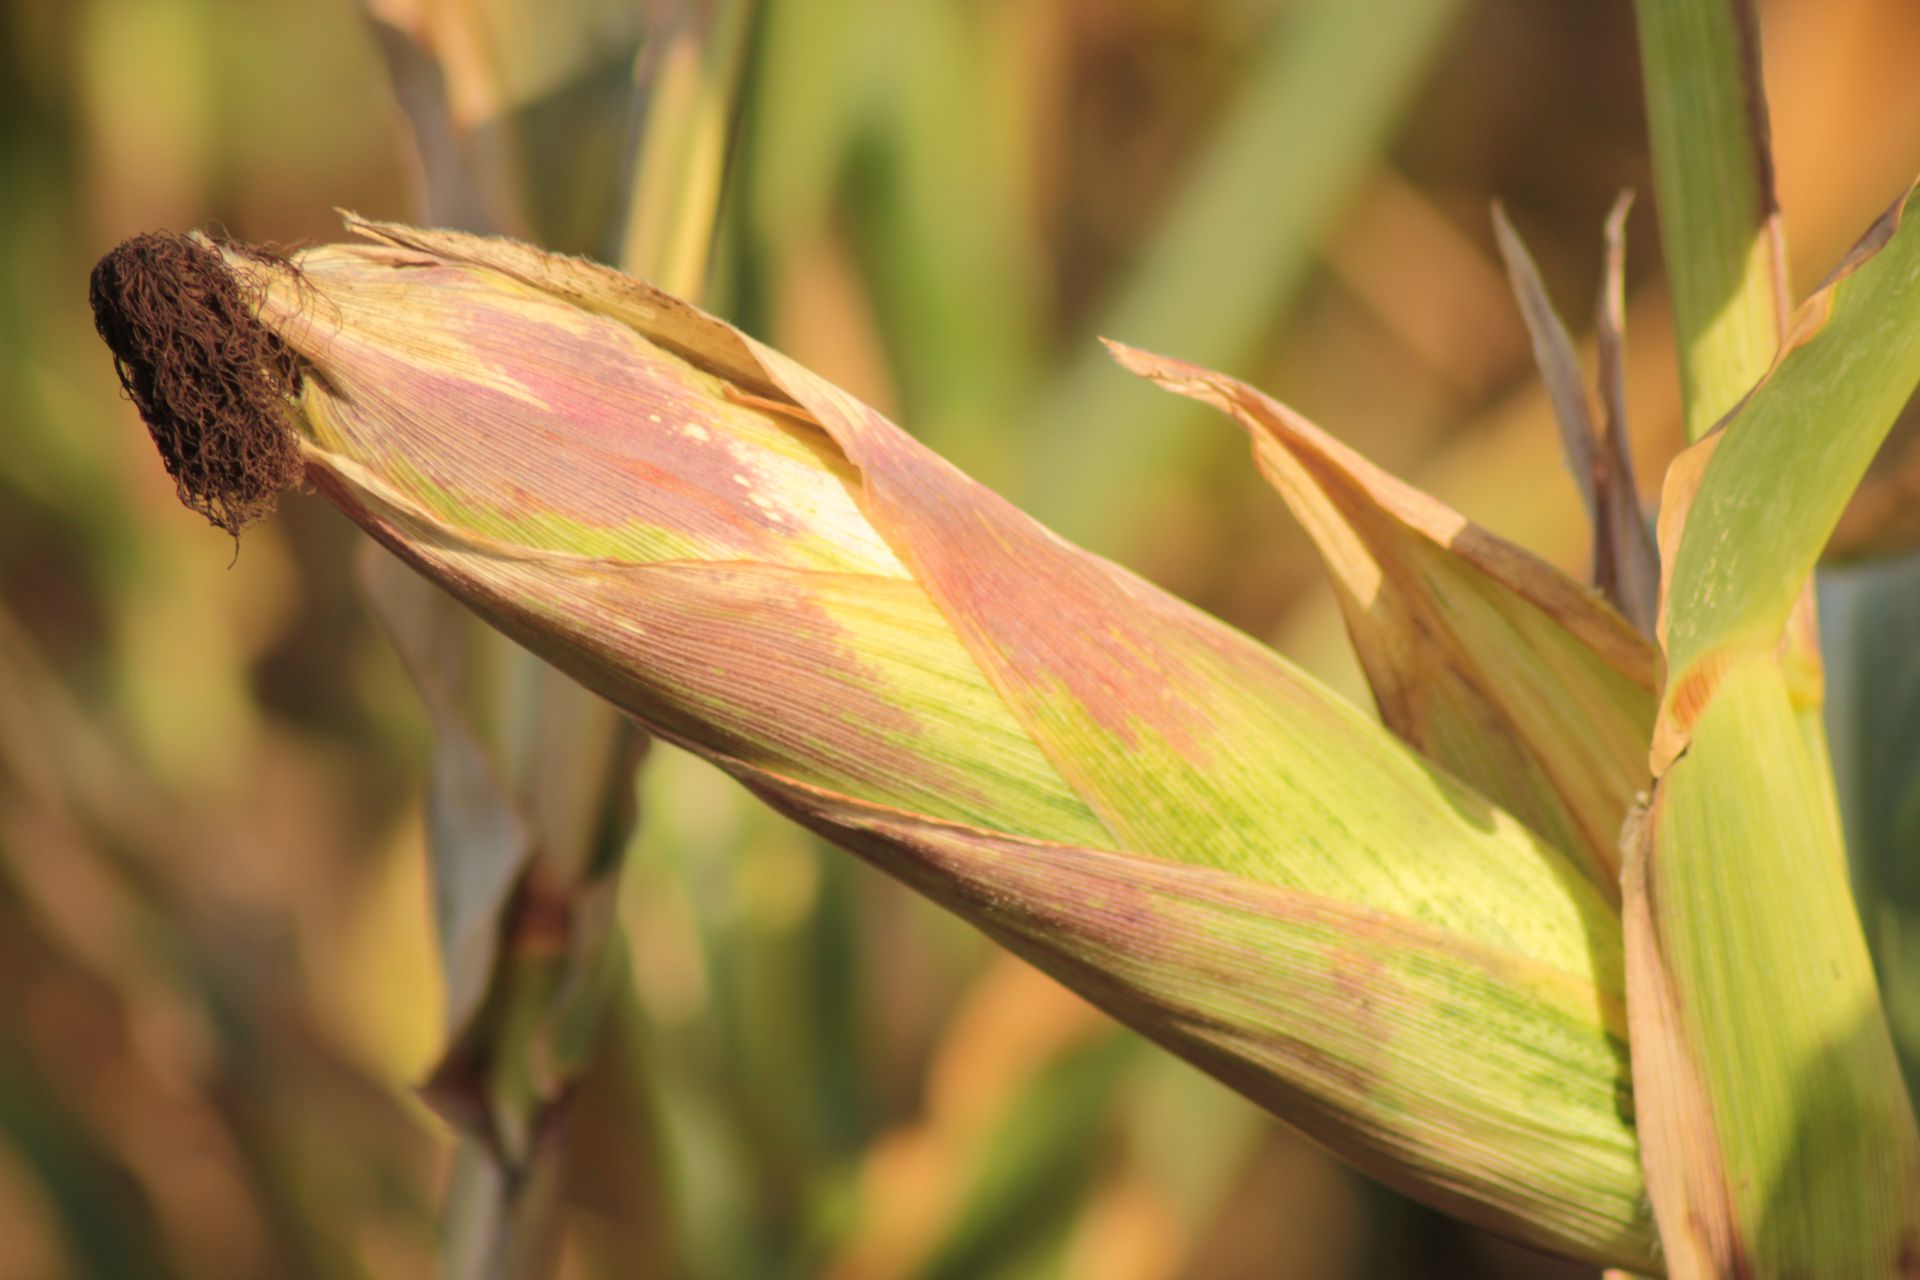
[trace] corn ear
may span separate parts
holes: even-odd
[[[496,625],[666,737],[715,761],[780,809],[953,905],[1119,1017],[1309,1128],[1328,1145],[1411,1194],[1571,1256],[1650,1269],[1654,1264],[1620,1034],[1619,916],[1576,862],[1248,638],[1047,532],[845,393],[685,303],[620,274],[507,242],[354,220],[371,245],[314,249],[287,265],[229,248],[225,267],[248,284],[263,325],[304,362],[292,409],[309,480],[368,532]],[[1391,1053],[1353,1041],[1351,1027],[1367,1025]]]

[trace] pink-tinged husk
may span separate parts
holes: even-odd
[[[1593,992],[1564,973],[1405,919],[1199,867],[1121,852],[1042,844],[749,782],[771,805],[918,888],[1141,1033],[1204,1069],[1387,1184],[1461,1217],[1546,1249],[1653,1272],[1654,1239],[1634,1206],[1575,1191],[1540,1171],[1558,1163],[1609,1164],[1618,1134],[1577,1101],[1541,1094],[1530,1086],[1544,1077],[1607,1071],[1595,1050],[1625,1062],[1625,1009],[1612,997],[1598,1013],[1609,1031],[1604,1046],[1592,1039]],[[1529,1010],[1522,1035],[1485,1017],[1524,991]]]
[[[960,911],[1106,1008],[1410,1193],[1495,1228],[1578,1257],[1655,1270],[1627,1095],[1618,916],[1570,860],[1248,638],[1042,529],[851,397],[696,309],[618,273],[507,242],[354,221],[376,245],[311,250],[292,273],[245,257],[234,262],[263,295],[263,315],[312,368],[298,402],[311,482],[375,537],[509,634],[670,739],[713,759],[778,807]]]

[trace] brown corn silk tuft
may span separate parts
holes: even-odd
[[[298,437],[287,420],[285,400],[300,388],[300,362],[291,349],[256,317],[254,306],[219,252],[201,240],[161,231],[130,238],[103,257],[92,271],[89,296],[98,332],[112,352],[119,381],[145,421],[183,503],[232,535],[274,510],[279,492],[298,484],[303,472]]]

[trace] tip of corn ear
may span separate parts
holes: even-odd
[[[166,231],[135,236],[106,253],[92,271],[89,295],[97,330],[112,352],[121,384],[145,421],[183,503],[232,535],[273,510],[279,493],[297,484],[303,472],[298,438],[287,418],[284,399],[299,389],[300,369],[296,354],[257,318],[251,294],[218,248],[202,239]],[[249,257],[261,252],[235,246],[235,251]]]

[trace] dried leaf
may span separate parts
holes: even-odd
[[[1573,342],[1547,295],[1534,262],[1499,205],[1493,206],[1496,235],[1554,409],[1569,467],[1581,491],[1593,532],[1592,572],[1596,587],[1619,611],[1650,637],[1655,621],[1658,574],[1657,552],[1640,508],[1631,457],[1626,445],[1623,358],[1623,227],[1630,200],[1622,196],[1607,220],[1607,271],[1597,309],[1601,399],[1606,414],[1598,424],[1592,414]]]
[[[1660,568],[1659,553],[1642,504],[1630,445],[1625,383],[1625,224],[1633,202],[1631,192],[1622,192],[1605,222],[1605,270],[1595,318],[1600,400],[1603,411],[1600,426],[1602,465],[1596,518],[1594,579],[1598,588],[1645,634],[1652,637],[1657,621]]]

